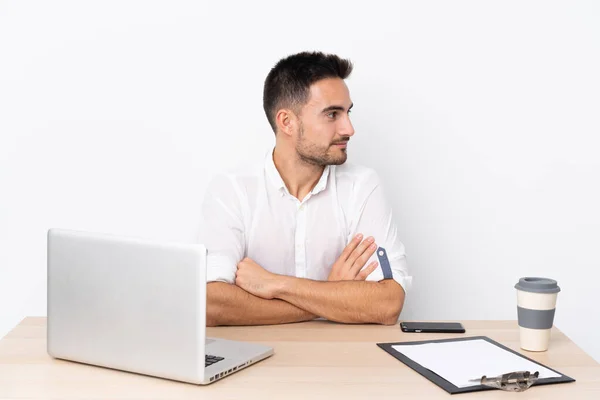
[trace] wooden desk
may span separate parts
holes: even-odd
[[[46,354],[46,318],[31,317],[25,319],[4,338],[0,342],[0,399],[180,399],[334,399],[448,399],[450,395],[376,346],[375,342],[389,342],[454,337],[448,334],[416,334],[402,333],[398,326],[344,325],[321,321],[276,326],[208,328],[208,335],[231,339],[267,343],[275,348],[275,355],[259,363],[208,386],[198,386],[53,359]],[[518,329],[515,321],[464,321],[468,336],[485,335],[540,362],[576,379],[575,383],[560,384],[535,387],[523,393],[511,393],[500,391],[477,392],[455,395],[460,398],[505,399],[600,399],[600,365],[557,329],[553,329],[550,351],[542,353],[522,352],[518,346]]]

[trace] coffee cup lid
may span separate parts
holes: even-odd
[[[539,277],[522,277],[519,281],[515,286],[516,289],[527,292],[540,293],[556,293],[560,292],[561,288],[557,285],[557,281],[552,279]]]

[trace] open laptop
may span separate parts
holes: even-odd
[[[52,357],[196,384],[209,384],[261,360],[273,354],[273,348],[262,345],[205,337],[206,325],[206,249],[203,245],[163,243],[103,234],[51,229],[48,233],[48,308],[47,351]]]

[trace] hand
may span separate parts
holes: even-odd
[[[361,242],[363,235],[358,233],[346,247],[339,258],[334,264],[328,278],[328,281],[353,280],[365,280],[368,275],[376,269],[378,265],[377,261],[370,263],[366,268],[362,269],[371,256],[376,251],[377,246],[374,242],[374,237],[369,237]]]
[[[238,265],[236,275],[235,284],[247,292],[256,296],[266,299],[274,299],[280,276],[267,271],[251,259],[246,256]]]

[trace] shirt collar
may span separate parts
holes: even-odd
[[[265,166],[266,173],[268,177],[271,182],[278,190],[282,191],[289,192],[281,176],[274,163],[273,156],[274,149],[266,153]],[[328,177],[330,172],[330,167],[328,164],[324,169],[324,170],[319,180],[311,192],[310,191],[311,195],[315,195],[320,192],[324,190],[327,186]]]

